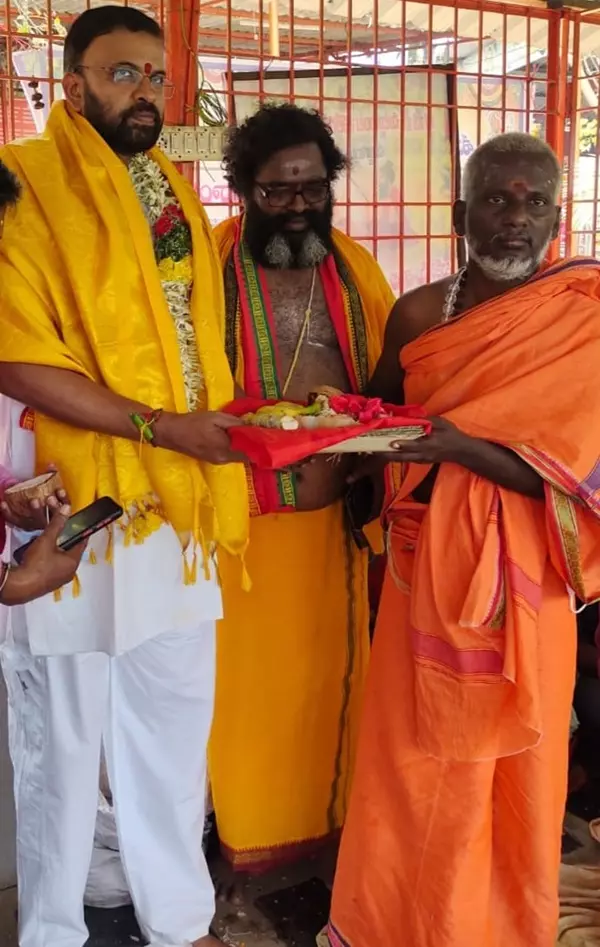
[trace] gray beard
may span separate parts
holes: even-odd
[[[330,252],[319,236],[310,229],[305,235],[297,254],[293,252],[287,239],[283,234],[275,234],[269,241],[264,251],[264,257],[267,265],[275,269],[313,268],[323,263]]]
[[[479,267],[485,276],[495,281],[504,282],[524,281],[533,275],[538,269],[545,257],[551,241],[547,243],[539,253],[527,259],[516,259],[508,257],[500,260],[490,256],[483,256],[479,254],[476,247],[469,240],[467,235],[468,255]]]

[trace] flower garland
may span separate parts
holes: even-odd
[[[175,326],[180,354],[188,411],[194,411],[198,406],[203,385],[202,373],[195,330],[192,322],[190,305],[193,281],[191,232],[176,198],[159,166],[145,152],[133,157],[129,165],[129,173],[137,196],[141,203],[152,231],[155,254],[164,295]]]

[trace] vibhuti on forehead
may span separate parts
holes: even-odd
[[[282,160],[280,167],[284,175],[296,178],[303,174],[309,174],[314,177],[314,160],[300,158],[296,155],[292,158]]]
[[[310,143],[282,149],[273,153],[261,169],[261,176],[282,181],[288,180],[295,181],[303,179],[309,180],[326,177],[326,171],[321,153],[317,146]]]

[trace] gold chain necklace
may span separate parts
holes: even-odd
[[[285,396],[298,362],[302,346],[310,324],[315,287],[317,270],[313,268],[312,278],[310,292],[308,302],[303,321],[293,355],[290,367],[287,374],[282,390],[282,395]]]

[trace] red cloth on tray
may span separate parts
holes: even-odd
[[[394,416],[376,419],[346,427],[311,429],[302,429],[291,431],[248,425],[230,428],[228,432],[233,449],[245,454],[251,463],[259,468],[277,470],[299,462],[330,446],[371,431],[422,424],[428,432],[431,426],[425,420],[425,414],[419,406],[397,406],[385,404],[385,409]],[[252,398],[239,398],[223,409],[228,413],[238,417],[255,411],[264,405],[277,404],[277,400],[263,400]],[[367,405],[374,400],[353,395],[348,397],[354,407],[362,402]]]

